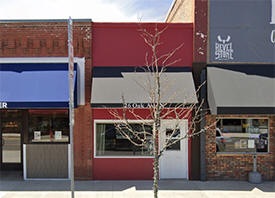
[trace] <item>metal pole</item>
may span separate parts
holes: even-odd
[[[74,74],[74,64],[73,45],[73,29],[72,27],[73,25],[71,17],[69,17],[68,24],[68,55],[69,65],[68,63],[69,71],[69,109],[70,129],[70,156],[70,170],[71,190],[71,197],[74,198],[74,187],[75,189],[74,180],[74,143],[73,145],[74,140],[73,136],[74,118],[74,88],[73,84]]]
[[[206,152],[205,147],[206,143],[205,136],[205,132],[204,132],[200,134],[200,177],[201,181],[206,181]],[[205,103],[204,101],[202,108],[203,111],[201,112],[200,117],[201,120],[200,125],[200,130],[205,129],[206,125],[206,117],[205,112],[207,108],[206,102]],[[207,96],[206,89],[206,85],[205,85],[201,87],[200,92],[200,100],[201,102],[203,98],[204,100],[205,102],[206,100]],[[200,84],[203,84],[206,80],[206,69],[204,69],[201,71],[200,80]]]
[[[253,156],[253,172],[257,172],[257,156],[255,153]]]

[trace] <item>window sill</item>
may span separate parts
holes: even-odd
[[[28,145],[35,144],[71,144],[68,142],[30,142],[28,143],[24,143]]]
[[[143,159],[152,159],[155,157],[151,156],[94,156],[95,159],[111,159],[109,158],[113,159],[117,159],[115,158],[119,159],[123,158],[126,159],[140,159],[138,158]]]
[[[251,156],[255,155],[260,156],[267,156],[271,154],[269,152],[257,153],[229,153],[223,152],[225,153],[221,152],[216,152],[216,155],[219,156]]]

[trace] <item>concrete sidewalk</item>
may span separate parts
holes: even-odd
[[[159,198],[181,198],[185,197],[190,198],[203,198],[207,197],[212,198],[234,198],[275,198],[275,182],[266,182],[257,185],[249,183],[245,181],[208,181],[204,182],[198,181],[174,180],[161,180],[160,185]],[[22,178],[6,177],[0,177],[0,198],[17,198],[15,197],[24,198],[33,198],[31,197],[40,198],[70,198],[70,181],[60,180],[33,180],[23,181]],[[153,198],[152,187],[152,181],[76,181],[75,184],[76,187],[75,198],[85,198],[89,197],[94,198]]]

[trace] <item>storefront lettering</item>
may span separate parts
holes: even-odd
[[[0,102],[0,109],[7,109],[8,107],[8,106],[7,102]]]
[[[233,60],[233,51],[232,42],[229,42],[231,38],[230,36],[227,36],[226,39],[222,39],[222,38],[219,34],[217,37],[218,42],[215,43],[215,59],[218,60]]]
[[[154,106],[154,104],[150,103],[126,103],[124,106],[124,108],[153,108]],[[166,108],[165,107],[167,104],[160,103],[160,107],[162,108]]]
[[[152,104],[148,103],[128,103],[124,106],[127,108],[152,108]]]
[[[271,43],[275,44],[275,29],[271,31],[271,37],[270,35]]]
[[[269,23],[274,24],[275,24],[275,0],[271,0],[271,5],[272,3],[271,10],[271,22]]]
[[[270,24],[275,24],[275,0],[271,0],[271,6],[272,4],[271,9],[271,20]],[[271,31],[271,33],[270,37],[271,43],[275,44],[275,29]]]

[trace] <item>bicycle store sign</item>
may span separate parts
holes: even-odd
[[[271,20],[270,24],[275,24],[275,0],[272,0],[271,5]],[[275,30],[274,28],[271,32],[270,38],[271,44],[272,42],[275,46]]]
[[[271,43],[273,43],[275,46],[275,29],[271,31],[271,33],[270,37]]]

